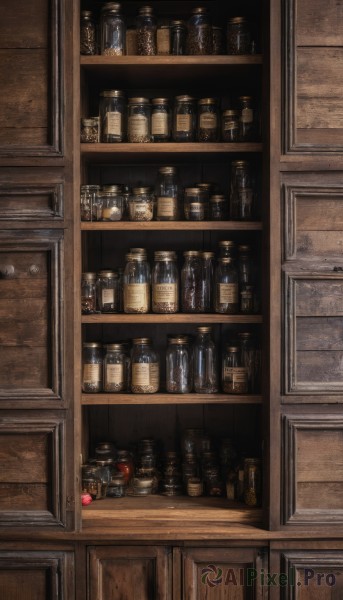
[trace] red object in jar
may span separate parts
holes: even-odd
[[[132,458],[129,452],[125,450],[118,450],[117,454],[117,458],[115,464],[117,471],[121,472],[125,477],[125,483],[129,484],[129,482],[133,476],[134,472],[134,467]]]
[[[81,496],[81,500],[82,506],[86,506],[90,504],[92,502],[92,498],[90,494],[88,493],[82,493]]]

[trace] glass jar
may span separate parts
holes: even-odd
[[[151,130],[152,140],[155,142],[166,142],[170,140],[171,131],[170,122],[170,115],[169,98],[153,98],[151,101],[152,106],[151,121]]]
[[[184,255],[184,263],[181,272],[181,310],[185,313],[194,313],[201,312],[202,303],[201,302],[201,289],[200,285],[201,271],[201,255],[199,251],[187,251],[183,253]]]
[[[171,55],[186,55],[186,41],[187,31],[186,26],[184,21],[180,20],[173,20],[171,23]]]
[[[200,441],[204,433],[204,429],[188,428],[183,432],[181,440],[181,444],[183,456],[190,454],[195,454],[198,458],[200,455]]]
[[[202,183],[197,183],[196,182],[195,187],[200,189],[203,192],[203,196],[205,205],[205,220],[209,219],[210,211],[210,198],[215,192],[215,187],[216,187],[214,183],[206,182],[200,182]]]
[[[100,119],[100,140],[104,143],[114,143],[123,142],[125,135],[124,131],[125,121],[125,97],[123,92],[119,90],[105,90],[100,93],[99,113]]]
[[[247,286],[242,290],[240,292],[240,312],[243,314],[252,314],[254,310],[254,290],[253,286]]]
[[[192,10],[192,14],[187,23],[188,32],[187,39],[187,55],[208,55],[212,54],[213,43],[212,28],[211,20],[207,8],[199,7]]]
[[[124,480],[126,485],[129,483],[133,476],[134,472],[134,466],[131,454],[126,450],[117,450],[117,457],[115,462],[115,466],[116,470],[124,476]]]
[[[203,98],[198,101],[198,109],[197,132],[197,138],[199,142],[217,142],[219,139],[219,117],[218,104],[216,98]]]
[[[106,491],[109,482],[111,479],[114,461],[113,458],[108,458],[104,459],[97,459],[95,462],[102,483],[106,485]]]
[[[157,55],[157,23],[151,6],[144,6],[139,9],[139,13],[136,19],[136,36],[137,54],[145,56],[153,55]]]
[[[220,258],[230,258],[234,260],[236,259],[237,248],[235,242],[231,240],[223,240],[221,241],[220,241],[218,245],[219,245]]]
[[[156,352],[153,350],[151,340],[148,338],[137,338],[133,340],[133,346],[131,360],[131,391],[134,393],[156,393],[159,389],[159,380],[160,376],[159,369],[159,358]]]
[[[97,306],[101,313],[118,313],[118,275],[116,271],[102,270],[97,275],[97,282],[96,286],[97,292]]]
[[[241,364],[247,369],[248,385],[248,389],[249,393],[259,393],[260,389],[261,369],[261,351],[256,341],[250,332],[238,332],[238,339],[240,350]]]
[[[254,283],[253,266],[251,252],[251,247],[248,245],[238,245],[238,260],[239,276],[239,280],[240,288],[243,289],[247,286],[252,286]]]
[[[222,314],[237,314],[239,309],[239,299],[238,295],[239,291],[238,282],[238,275],[237,270],[232,259],[228,258],[220,258],[216,267],[215,274],[215,312]]]
[[[80,55],[94,55],[97,53],[96,32],[96,28],[92,11],[85,10],[81,11],[80,30]]]
[[[100,215],[100,211],[98,209],[98,202],[97,195],[100,189],[100,185],[82,185],[80,191],[81,213],[81,221],[96,221]]]
[[[211,220],[216,221],[220,221],[228,219],[229,207],[228,199],[223,195],[217,194],[210,197],[210,216]]]
[[[128,130],[127,134],[128,142],[133,143],[147,143],[151,142],[151,107],[149,98],[138,97],[134,97],[129,99],[128,110]]]
[[[142,254],[129,254],[125,256],[127,261],[124,272],[124,312],[130,314],[137,314],[148,313],[150,310],[150,269],[145,256]]]
[[[96,313],[96,273],[90,272],[83,272],[81,279],[81,314],[92,314]]]
[[[110,458],[114,459],[114,458],[116,454],[116,449],[114,443],[110,442],[100,442],[96,445],[95,452],[96,458]]]
[[[80,143],[98,143],[98,121],[94,118],[81,118]]]
[[[101,55],[110,56],[123,56],[126,52],[126,29],[124,20],[120,12],[121,5],[116,3],[109,2],[102,5],[100,16],[100,36],[101,40],[100,44],[101,48]]]
[[[179,198],[180,188],[178,180],[176,167],[170,166],[159,167],[156,185],[156,219],[159,221],[175,221],[179,219]]]
[[[227,54],[232,55],[239,55],[250,54],[251,50],[251,34],[250,30],[249,25],[244,17],[234,17],[229,19],[227,26]]]
[[[240,104],[239,117],[239,137],[241,142],[250,142],[256,140],[256,126],[254,110],[252,105],[253,101],[252,96],[240,96],[238,100]]]
[[[82,391],[85,393],[98,393],[102,391],[103,383],[103,355],[102,346],[100,343],[88,342],[83,344],[83,350],[82,361],[83,365],[82,370]]]
[[[191,393],[193,386],[192,352],[189,344],[188,337],[169,337],[166,355],[166,389],[168,393],[173,393],[186,394]]]
[[[262,490],[261,481],[261,463],[260,459],[256,458],[244,458],[244,492],[243,496],[245,504],[253,507],[261,505],[261,494]]]
[[[104,221],[108,221],[113,222],[122,220],[123,214],[123,196],[121,190],[118,186],[106,186],[106,189],[99,191],[97,195],[97,199],[101,208],[101,216],[99,220]]]
[[[223,28],[218,26],[212,26],[212,43],[213,45],[212,50],[212,54],[215,55],[219,55],[224,54],[223,33]]]
[[[128,360],[122,344],[108,344],[105,346],[106,352],[104,360],[104,392],[117,393],[128,391],[127,370],[128,372],[127,363]]]
[[[200,253],[201,264],[200,283],[200,308],[201,312],[209,313],[212,309],[213,281],[214,268],[213,268],[214,252],[210,252],[206,251]]]
[[[125,475],[122,473],[118,473],[112,475],[111,479],[108,484],[107,491],[107,496],[117,498],[124,497],[126,494],[127,485]]]
[[[223,110],[222,117],[222,141],[227,142],[236,142],[240,141],[240,122],[239,111],[231,109]]]
[[[254,206],[254,193],[252,176],[249,162],[244,160],[239,160],[231,162],[230,205],[230,215],[232,220],[249,220],[253,219],[255,213]]]
[[[195,99],[188,95],[182,95],[175,98],[175,102],[173,116],[173,124],[172,133],[173,141],[178,142],[195,142],[196,119]]]
[[[179,278],[178,269],[176,261],[176,253],[172,251],[156,251],[154,257],[155,262],[152,272],[152,312],[160,314],[167,314],[179,312]]]
[[[228,345],[223,355],[222,368],[222,388],[224,393],[233,394],[248,394],[248,375],[246,367],[242,366],[239,347]]]
[[[197,393],[218,393],[218,374],[217,353],[215,345],[211,337],[212,329],[211,327],[197,327],[197,337],[194,344],[193,354],[194,358],[194,391]]]
[[[171,51],[171,36],[170,25],[160,24],[157,29],[157,55],[170,55]]]
[[[129,221],[149,221],[153,220],[154,214],[154,210],[155,198],[151,187],[137,187],[133,188],[131,196],[129,198]]]
[[[188,453],[184,455],[182,466],[182,475],[184,484],[186,485],[189,479],[194,477],[198,477],[199,473],[198,463],[196,455],[193,453]]]
[[[184,188],[184,211],[185,219],[191,221],[201,221],[205,220],[208,214],[209,210],[208,193],[204,190],[195,186],[190,188]]]

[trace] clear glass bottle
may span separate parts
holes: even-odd
[[[251,35],[250,28],[248,23],[244,17],[233,17],[229,19],[227,26],[227,54],[232,55],[242,55],[251,53]]]
[[[189,338],[180,336],[169,338],[166,354],[166,389],[168,393],[177,393],[186,394],[191,392],[193,388],[193,375],[192,352],[189,343]]]
[[[222,141],[227,142],[236,142],[240,141],[240,120],[239,111],[231,109],[223,110],[222,117]]]
[[[101,393],[103,386],[103,352],[101,343],[88,342],[83,344],[82,363],[82,391],[85,393]]]
[[[245,504],[252,507],[259,506],[261,503],[262,488],[261,481],[261,460],[257,458],[244,458],[244,492],[243,497]]]
[[[200,253],[201,263],[200,288],[200,300],[201,312],[209,313],[212,309],[213,299],[213,285],[214,267],[213,269],[214,252],[206,251]]]
[[[94,221],[98,220],[97,199],[97,195],[100,189],[100,185],[82,185],[80,191],[81,215],[81,221]]]
[[[101,313],[118,313],[118,276],[117,272],[108,270],[101,270],[97,275],[97,302],[98,308]]]
[[[175,221],[179,219],[179,202],[180,188],[176,168],[171,166],[164,166],[159,168],[156,186],[156,219],[159,221]]]
[[[224,393],[233,394],[248,394],[248,375],[247,368],[242,365],[241,360],[239,347],[228,345],[225,350],[222,362],[222,389]]]
[[[105,346],[106,352],[104,359],[104,382],[103,386],[104,392],[117,393],[128,391],[128,382],[127,378],[128,368],[128,358],[122,344],[108,344]]]
[[[187,24],[188,31],[187,40],[187,54],[192,55],[208,55],[212,54],[213,45],[212,24],[207,8],[199,7],[193,10]]]
[[[133,254],[131,253],[126,255],[126,260],[127,260],[124,272],[124,312],[130,314],[136,314],[148,313],[150,310],[150,269],[144,254]]]
[[[80,143],[98,143],[98,123],[97,119],[93,118],[81,118]]]
[[[224,195],[220,194],[215,194],[210,197],[210,216],[211,220],[220,221],[228,219],[229,208],[229,204],[228,200]]]
[[[133,188],[131,196],[129,198],[129,221],[150,221],[154,219],[155,198],[151,187],[136,187],[138,188]]]
[[[157,251],[154,256],[155,262],[152,271],[152,312],[160,314],[167,314],[179,312],[179,278],[178,269],[176,261],[176,253],[172,251]]]
[[[81,11],[80,28],[80,55],[93,55],[97,54],[96,32],[96,28],[92,12],[87,10]]]
[[[138,55],[147,56],[157,54],[157,22],[151,6],[142,6],[139,10],[136,20],[136,37],[137,51]]]
[[[171,23],[171,55],[186,55],[186,43],[187,29],[184,21],[180,20],[173,20]]]
[[[215,98],[203,98],[198,101],[197,135],[198,142],[217,142],[219,139],[219,116],[218,103]]]
[[[184,189],[184,211],[185,219],[191,221],[202,221],[206,219],[209,212],[209,206],[208,195],[207,191],[202,189],[198,187],[188,187]]]
[[[255,112],[253,106],[253,100],[251,96],[240,96],[238,100],[240,105],[239,116],[239,138],[241,142],[250,142],[256,140],[256,125]]]
[[[214,288],[215,292],[215,312],[222,314],[237,314],[239,310],[239,298],[238,275],[237,270],[232,259],[228,258],[219,258],[215,271],[215,284]]]
[[[127,138],[129,143],[147,143],[151,142],[151,106],[149,98],[137,97],[129,98],[128,111],[128,125]]]
[[[123,197],[122,192],[119,186],[114,185],[112,186],[106,186],[106,188],[98,192],[97,197],[101,207],[101,216],[99,220],[104,221],[108,221],[113,222],[122,220],[123,216]]]
[[[92,272],[83,272],[81,279],[81,314],[92,314],[96,313],[96,273]]]
[[[260,347],[251,332],[238,332],[238,340],[242,365],[247,369],[248,383],[248,389],[249,393],[260,393],[261,367],[261,354]]]
[[[133,341],[133,346],[131,358],[131,391],[134,393],[156,393],[159,389],[159,380],[160,376],[159,371],[159,358],[157,353],[153,350],[151,340],[148,338],[135,338]]]
[[[101,54],[105,56],[120,56],[126,54],[126,29],[125,22],[121,14],[121,5],[117,3],[107,2],[102,6],[100,16],[100,45]]]
[[[173,115],[173,122],[172,133],[173,141],[178,142],[195,142],[196,122],[196,118],[195,99],[188,95],[176,96],[175,101]]]
[[[238,246],[238,260],[239,276],[239,280],[240,288],[243,289],[247,286],[251,286],[254,285],[254,273],[252,257],[251,248],[249,245],[242,244]]]
[[[218,393],[218,368],[216,347],[211,337],[212,331],[212,327],[197,327],[197,337],[195,341],[193,350],[194,362],[194,391],[197,393]]]
[[[201,289],[200,285],[201,277],[201,266],[200,251],[187,251],[182,254],[184,254],[184,263],[181,272],[181,310],[185,313],[194,313],[201,312],[202,303],[201,302]]]
[[[100,119],[100,140],[104,143],[114,143],[123,142],[125,137],[125,96],[123,92],[119,90],[105,90],[100,93],[99,113]]]
[[[151,101],[152,106],[151,121],[151,132],[152,138],[154,142],[166,142],[170,140],[171,132],[171,124],[170,113],[169,98],[153,98]]]
[[[232,220],[251,220],[255,217],[254,194],[254,185],[249,162],[244,160],[239,160],[231,162],[230,204],[230,215]]]

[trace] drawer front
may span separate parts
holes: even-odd
[[[338,600],[343,597],[343,551],[337,551],[333,552],[327,551],[290,551],[284,553],[281,558],[281,571],[287,575],[291,585],[286,587],[281,588],[281,600],[308,600],[312,599],[329,600]]]

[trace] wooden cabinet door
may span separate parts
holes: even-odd
[[[281,588],[281,600],[341,600],[343,597],[343,552],[338,550],[334,551],[310,551],[287,551],[282,556],[281,567],[281,571],[287,575],[291,585]]]

